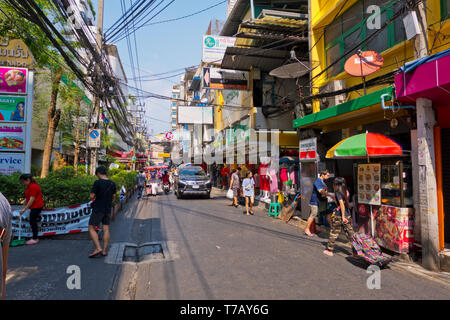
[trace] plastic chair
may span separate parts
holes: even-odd
[[[269,207],[269,217],[272,216],[276,217],[277,218],[281,212],[281,204],[279,203],[274,203],[272,202]]]

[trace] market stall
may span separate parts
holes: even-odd
[[[413,225],[413,219],[414,215],[412,193],[412,176],[410,160],[404,153],[400,145],[388,137],[374,133],[363,133],[343,140],[330,149],[326,155],[327,159],[352,159],[358,163],[353,178],[356,183],[355,192],[355,202],[360,215],[370,217],[370,232],[379,245],[393,251],[400,253],[408,253],[414,244]]]

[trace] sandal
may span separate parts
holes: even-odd
[[[314,234],[308,235],[305,231],[304,234],[305,235],[309,237],[314,237],[315,235]]]
[[[99,251],[99,252],[91,254],[90,256],[89,254],[89,258],[95,258],[102,254],[102,251]]]

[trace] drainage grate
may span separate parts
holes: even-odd
[[[166,258],[164,254],[163,247],[158,243],[156,244],[146,244],[141,246],[137,246],[129,245],[125,246],[123,253],[123,262],[134,262],[139,263],[144,261],[159,260]]]

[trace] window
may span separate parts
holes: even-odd
[[[173,102],[172,105],[172,107],[177,107],[177,103],[175,102]]]
[[[441,0],[441,19],[442,21],[450,18],[450,0]]]
[[[177,114],[177,112],[175,111],[171,113],[173,114],[171,115],[176,116]]]
[[[174,119],[172,122],[173,125],[176,125],[177,123],[176,119],[175,121]]]
[[[407,39],[406,34],[402,19],[404,15],[400,16],[387,26],[384,26],[386,22],[392,19],[405,5],[404,1],[400,0],[394,0],[390,1],[382,0],[360,0],[335,20],[335,21],[325,28],[325,44],[327,67],[339,60],[338,62],[328,69],[328,78],[333,77],[344,71],[345,61],[359,49],[364,50],[372,50],[380,53]],[[374,29],[369,29],[367,21],[372,14],[367,14],[367,8],[372,5],[378,5],[381,9],[379,18],[382,30]],[[378,33],[371,39],[363,44],[360,43],[376,32]],[[443,1],[450,2],[450,0],[441,0]]]

